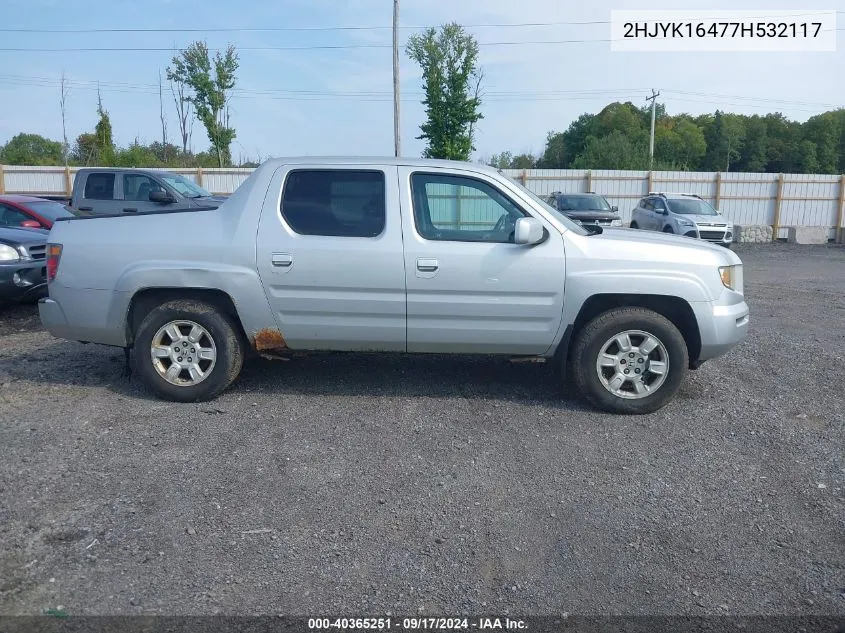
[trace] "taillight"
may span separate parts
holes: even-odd
[[[62,251],[62,244],[51,244],[53,243],[47,245],[47,260],[46,264],[47,272],[47,281],[52,282],[57,275],[59,263]]]

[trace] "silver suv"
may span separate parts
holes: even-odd
[[[704,240],[730,248],[734,238],[734,230],[733,223],[727,220],[713,207],[696,194],[650,192],[647,197],[642,199],[632,213],[630,228],[671,233]]]

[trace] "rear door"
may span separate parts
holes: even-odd
[[[564,245],[559,231],[540,217],[548,233],[547,239],[536,245],[514,244],[513,221],[532,214],[492,178],[458,169],[432,170],[420,167],[399,167],[404,228],[408,323],[408,352],[494,353],[540,355],[549,349],[562,320],[565,273]]]
[[[295,349],[366,351],[404,351],[406,347],[405,275],[396,168],[376,165],[321,166],[295,165],[280,168],[274,176],[260,219],[257,241],[257,267],[279,329],[288,346]]]
[[[113,171],[93,171],[86,174],[82,195],[80,199],[78,210],[98,215],[122,213],[123,202],[120,198],[120,180],[117,173]]]

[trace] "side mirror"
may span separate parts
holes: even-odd
[[[618,206],[611,206],[611,211],[615,213],[618,213]]]
[[[524,244],[531,245],[536,244],[542,241],[544,236],[544,226],[537,218],[524,217],[516,220],[515,225],[514,238],[515,244]]]
[[[159,190],[155,190],[150,192],[148,198],[150,201],[165,204],[173,203],[176,201],[168,192]]]
[[[20,227],[30,228],[34,228],[38,229],[43,227],[38,221],[32,220],[25,220],[20,223]]]

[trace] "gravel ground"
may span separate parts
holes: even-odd
[[[158,401],[122,376],[122,351],[56,340],[41,330],[33,307],[7,309],[0,318],[0,614],[32,614],[60,608],[71,614],[442,614],[826,614],[845,615],[845,436],[842,329],[845,324],[845,248],[780,245],[738,247],[746,266],[747,297],[753,313],[748,340],[730,354],[691,373],[677,400],[653,416],[632,417],[598,414],[576,398],[558,398],[550,369],[541,365],[511,365],[502,359],[345,355],[250,363],[235,386],[212,404],[175,404]]]

